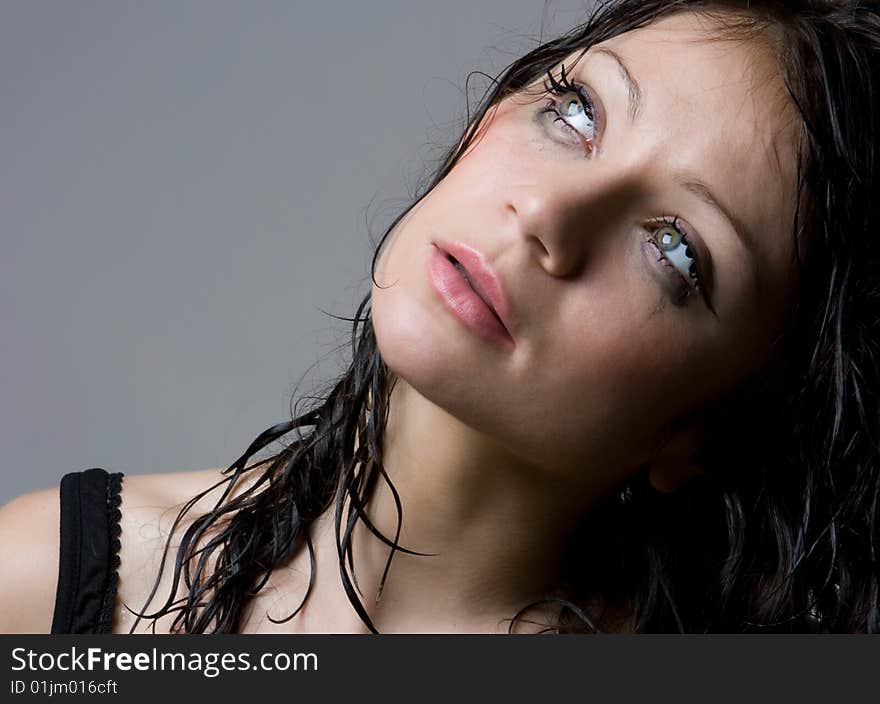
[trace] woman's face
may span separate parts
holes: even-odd
[[[772,343],[782,331],[795,288],[791,223],[795,199],[795,126],[774,61],[754,43],[705,41],[713,29],[707,20],[684,12],[596,45],[575,65],[575,54],[565,64],[567,78],[578,92],[547,93],[540,78],[526,92],[506,99],[483,120],[478,137],[455,167],[397,226],[378,263],[372,298],[373,322],[380,350],[389,368],[426,398],[530,463],[572,476],[588,467],[612,480],[650,460],[660,439],[685,427],[685,418],[739,383],[768,359]],[[487,309],[458,290],[443,262],[457,244],[478,253],[496,276],[506,304],[505,323],[509,337],[486,323]],[[475,322],[469,325],[453,312],[456,307]]]

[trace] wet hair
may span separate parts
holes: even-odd
[[[373,254],[373,273],[384,242],[404,216],[448,174],[475,137],[477,126],[494,104],[545,76],[571,54],[679,11],[696,11],[711,19],[720,39],[763,42],[775,52],[783,82],[798,118],[797,193],[791,220],[798,265],[797,297],[779,363],[755,375],[705,411],[708,431],[700,459],[705,473],[674,493],[660,494],[642,477],[605,498],[585,519],[567,554],[564,597],[553,594],[557,617],[548,632],[880,632],[880,560],[878,556],[878,506],[880,502],[880,322],[878,156],[880,12],[875,2],[816,0],[757,1],[619,0],[597,4],[585,23],[517,58],[494,79],[457,140],[411,205],[389,225]],[[358,520],[389,549],[384,579],[395,553],[411,551],[399,542],[403,505],[383,466],[383,436],[394,377],[382,360],[373,330],[368,293],[351,320],[351,365],[321,395],[292,402],[292,419],[267,429],[224,471],[227,477],[184,504],[170,533],[162,563],[164,568],[172,535],[196,501],[226,483],[213,509],[189,522],[174,558],[173,591],[157,610],[139,615],[152,620],[175,612],[171,632],[237,632],[249,599],[263,588],[272,573],[304,549],[312,565],[309,586],[298,609],[275,622],[293,618],[306,602],[314,580],[315,556],[309,530],[319,516],[333,509],[341,581],[354,609],[371,632],[376,630],[363,605],[353,569],[352,532]],[[364,508],[376,491],[390,491],[397,505],[397,533],[388,537],[371,524]],[[248,466],[248,461],[292,432],[281,450]],[[533,604],[510,616],[510,631],[527,615]],[[231,491],[247,478],[250,484],[233,499]],[[161,569],[147,603],[156,595]],[[186,590],[177,598],[181,577]]]

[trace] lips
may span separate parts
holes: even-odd
[[[473,290],[494,314],[506,331],[512,338],[508,306],[503,290],[497,276],[480,252],[468,245],[458,242],[438,243],[436,245],[461,273],[464,278]]]
[[[483,301],[488,306],[494,311],[497,317],[497,312],[485,293],[476,282],[472,280],[467,271],[460,262],[459,262],[450,254],[446,253],[446,257],[456,268],[462,275],[471,287]]]

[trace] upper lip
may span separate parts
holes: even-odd
[[[508,304],[498,277],[493,270],[482,253],[470,246],[460,242],[437,243],[438,247],[445,253],[458,261],[467,273],[467,277],[472,287],[475,291],[493,311],[510,335],[511,329]]]

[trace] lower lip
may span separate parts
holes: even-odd
[[[436,245],[432,245],[433,250],[428,260],[428,274],[434,289],[448,309],[466,326],[481,338],[509,349],[513,347],[513,340],[494,312],[476,293],[458,270],[441,250]]]

